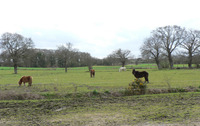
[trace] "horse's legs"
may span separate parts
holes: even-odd
[[[145,76],[145,82],[149,83],[148,76]]]
[[[24,84],[25,87],[25,82],[23,82]]]

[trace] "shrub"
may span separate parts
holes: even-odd
[[[131,83],[130,82],[128,88],[126,89],[125,94],[130,95],[139,95],[147,93],[146,92],[147,85],[146,84],[143,79],[136,79],[138,78],[134,79]]]
[[[96,90],[95,90],[91,93],[94,95],[98,95],[100,93]]]

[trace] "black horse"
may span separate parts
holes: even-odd
[[[132,73],[136,78],[140,78],[144,77],[145,78],[145,82],[149,83],[148,76],[148,72],[144,71],[140,72],[139,71],[135,71],[135,69],[133,69]]]

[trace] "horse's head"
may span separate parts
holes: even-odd
[[[133,67],[132,74],[135,74],[135,69]]]
[[[19,85],[20,87],[22,83],[22,78],[21,78],[18,83]]]
[[[22,76],[19,81],[18,83],[20,87],[23,81],[23,77],[25,76]]]
[[[90,72],[95,72],[95,70],[94,69],[90,69]]]

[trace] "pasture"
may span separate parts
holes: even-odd
[[[36,91],[46,90],[50,91],[54,91],[55,87],[59,92],[68,93],[74,93],[75,87],[77,92],[87,92],[93,90],[103,91],[108,90],[106,91],[117,90],[122,90],[127,87],[129,83],[133,81],[135,77],[132,74],[132,70],[128,69],[125,71],[119,72],[117,68],[107,67],[102,68],[97,66],[98,67],[94,67],[96,74],[95,78],[90,78],[90,73],[86,67],[80,68],[70,68],[66,74],[63,69],[24,69],[18,70],[18,74],[13,74],[13,69],[4,70],[0,70],[0,85],[2,89],[5,88],[9,89],[18,87],[18,82],[21,77],[25,75],[27,76],[29,75],[33,77],[33,81],[32,88],[36,88],[35,92]],[[170,87],[173,88],[183,88],[191,86],[194,87],[200,87],[200,79],[199,77],[200,73],[200,69],[187,69],[171,70],[143,69],[135,69],[141,71],[146,70],[149,74],[149,80],[148,89],[165,89]]]
[[[66,74],[62,68],[57,69],[21,68],[18,70],[18,74],[13,74],[13,68],[1,68],[0,73],[0,98],[1,96],[0,105],[0,113],[1,117],[0,121],[0,125],[53,125],[63,126],[67,125],[72,126],[80,125],[81,126],[86,125],[90,126],[97,125],[164,125],[199,125],[200,120],[200,92],[194,92],[173,93],[157,94],[151,94],[130,96],[108,95],[98,95],[98,93],[110,93],[123,92],[133,80],[135,78],[132,74],[132,70],[128,69],[125,71],[119,72],[119,67],[107,67],[95,66],[95,78],[91,78],[88,70],[86,67],[70,68]],[[179,88],[194,87],[198,89],[200,86],[200,70],[198,69],[161,70],[151,69],[136,69],[136,70],[141,71],[146,70],[149,74],[149,84],[147,84],[147,89],[158,89]],[[19,79],[25,75],[31,75],[33,78],[33,83],[31,87],[18,86]],[[6,99],[10,95],[13,99],[14,95],[18,95],[18,100],[12,100]],[[28,99],[26,100],[22,100],[25,94]],[[56,95],[60,97],[50,97]],[[70,94],[79,94],[75,96]]]

